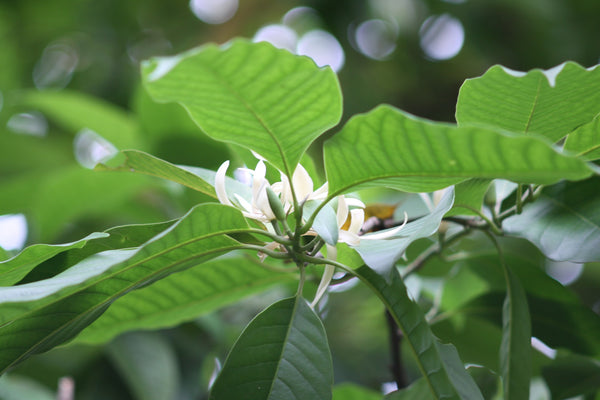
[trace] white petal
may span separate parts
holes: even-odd
[[[339,233],[338,241],[341,242],[346,243],[349,245],[354,246],[358,246],[360,243],[361,237],[360,237],[355,233],[349,232],[344,230],[340,230]]]
[[[292,182],[298,202],[304,202],[309,197],[313,190],[313,182],[308,173],[301,164],[298,164],[293,174],[292,178]]]
[[[328,182],[325,182],[324,184],[312,193],[309,197],[310,199],[319,200],[324,199],[327,197],[328,191]]]
[[[249,213],[252,213],[253,211],[252,205],[246,200],[242,197],[236,193],[235,192],[234,196],[238,203],[241,207],[243,210],[241,211],[245,211]]]
[[[354,198],[349,197],[345,199],[348,206],[352,206],[361,208],[365,208],[366,206],[361,200]]]
[[[251,150],[251,152],[255,158],[259,159],[257,160],[265,161],[266,159],[259,154],[253,150]]]
[[[321,298],[326,291],[333,276],[336,268],[332,265],[326,265],[324,271],[323,275],[316,292],[315,297],[310,306],[314,308],[318,303]],[[328,256],[330,250],[327,244],[328,250]],[[336,247],[330,246],[334,249]]]
[[[358,234],[364,222],[364,210],[360,209],[354,209],[350,211],[351,217],[351,222],[348,231],[355,234]]]
[[[344,224],[348,216],[348,209],[344,196],[338,196],[338,200],[337,213],[336,213],[338,228],[341,228]]]
[[[215,178],[215,189],[219,202],[223,204],[233,206],[229,199],[226,192],[225,187],[225,176],[229,165],[229,161],[225,161],[219,168],[216,173]]]
[[[404,220],[401,225],[391,229],[384,230],[374,233],[367,234],[362,236],[362,240],[378,240],[387,239],[394,236],[403,229],[407,222],[408,218],[407,214],[408,213],[404,212]]]
[[[268,197],[266,190],[268,185],[265,179],[259,190],[258,195],[256,201],[255,206],[266,218],[269,221],[276,219],[276,218],[269,204]]]
[[[282,186],[281,195],[281,199],[284,204],[292,205],[293,203],[293,199],[291,193],[291,189],[289,181],[286,175],[282,173],[281,172],[281,177],[282,181],[281,182]]]
[[[266,167],[263,161],[259,160],[253,174],[252,188],[253,196],[253,203],[256,203],[259,193],[260,189],[263,184],[265,180],[266,171]]]

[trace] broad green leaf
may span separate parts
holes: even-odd
[[[215,382],[210,395],[211,400],[247,399],[259,400],[263,399],[276,400],[332,399],[333,371],[332,362],[326,335],[321,321],[303,298],[295,297],[282,300],[272,305],[257,316],[246,328],[237,341],[230,353],[219,376]]]
[[[440,348],[420,307],[409,298],[406,288],[396,269],[389,269],[385,275],[380,275],[366,265],[355,270],[358,277],[369,286],[382,301],[390,312],[403,334],[403,339],[410,351],[428,387],[433,399],[483,399],[481,394],[461,363],[451,354],[448,348]]]
[[[564,147],[564,149],[575,153],[578,155],[577,156],[587,161],[592,161],[600,158],[600,113],[590,122],[579,127],[567,136]]]
[[[535,202],[525,205],[521,214],[509,217],[503,223],[503,230],[508,234],[525,238],[532,242],[549,258],[562,261],[583,262],[600,261],[600,197],[598,189],[600,182],[600,178],[594,178],[582,182],[566,183],[545,188]]]
[[[144,332],[131,332],[120,336],[110,343],[107,349],[109,356],[135,396],[139,400],[160,400],[176,398],[179,387],[179,370],[177,357],[169,342],[156,333]]]
[[[449,188],[444,194],[442,198],[434,210],[429,214],[405,225],[404,228],[393,237],[388,239],[374,240],[367,240],[368,234],[361,240],[359,245],[354,248],[360,255],[367,265],[379,272],[385,271],[389,269],[401,258],[405,251],[411,243],[418,239],[430,236],[437,231],[444,216],[451,208],[454,200],[454,192],[453,188]]]
[[[391,393],[385,396],[384,400],[430,400],[434,399],[431,393],[425,378],[420,378],[409,386],[405,388]]]
[[[175,165],[146,153],[135,150],[127,150],[119,152],[114,158],[103,164],[99,164],[95,169],[101,171],[122,171],[139,173],[169,180],[180,184],[210,196],[217,199],[214,187],[215,179],[215,171],[208,170],[203,168]],[[245,185],[233,179],[226,177],[226,190],[231,199],[235,193],[245,198],[250,199],[251,195],[249,188]]]
[[[12,287],[0,288],[0,367],[2,371],[33,354],[47,350],[72,338],[102,314],[113,301],[132,290],[148,285],[175,272],[180,271],[239,247],[239,243],[226,234],[248,230],[246,221],[238,210],[231,207],[214,204],[201,204],[193,209],[176,223],[138,248],[123,249],[106,251],[85,259],[57,276],[44,280]]]
[[[79,249],[83,247],[91,240],[108,237],[110,235],[103,233],[92,233],[84,238],[74,242],[56,245],[38,244],[33,245],[26,248],[17,255],[8,260],[0,262],[0,286],[10,286],[18,282],[37,266],[41,263],[51,258],[57,254],[76,248]]]
[[[366,114],[355,116],[332,138],[325,143],[325,164],[329,185],[330,197],[342,193],[357,185],[379,185],[412,192],[427,192],[443,188],[470,178],[501,178],[523,183],[551,184],[563,179],[577,180],[590,176],[593,169],[584,162],[572,156],[561,154],[545,141],[539,138],[501,132],[482,127],[457,127],[450,124],[433,122],[415,117],[388,105],[383,105]]]
[[[120,149],[133,148],[140,148],[143,144],[138,131],[138,125],[134,118],[125,111],[109,103],[84,94],[66,90],[56,91],[32,91],[21,92],[16,104],[37,109],[72,133],[76,133],[85,128],[89,129],[100,135]]]
[[[332,400],[381,400],[382,395],[378,392],[350,383],[343,383],[338,385],[334,386],[333,391],[333,396]]]
[[[153,59],[142,64],[142,74],[145,87],[156,100],[163,102],[177,102],[184,106],[192,118],[207,135],[215,139],[233,143],[252,149],[290,176],[305,150],[315,138],[339,122],[342,109],[341,93],[335,73],[329,68],[319,69],[310,58],[297,56],[266,43],[254,43],[244,40],[235,40],[223,46],[208,45],[174,57]]]
[[[456,113],[456,118],[459,125],[474,124],[483,124],[496,127],[513,132],[542,135],[554,142],[565,136],[580,125],[590,122],[600,111],[600,68],[586,69],[573,62],[567,62],[546,71],[536,69],[526,73],[512,70],[497,65],[492,67],[481,77],[466,80],[460,89]]]
[[[567,354],[563,354],[559,352],[557,358],[549,365],[542,370],[542,374],[552,394],[552,398],[561,399],[572,398],[583,395],[589,395],[596,393],[600,390],[600,363],[598,360],[580,356]]]
[[[491,181],[486,179],[471,179],[458,183],[455,187],[455,198],[453,208],[445,216],[464,215],[477,215],[477,213],[472,210],[480,211],[484,200],[484,197],[490,186]]]
[[[116,300],[107,311],[82,332],[74,341],[92,344],[102,343],[123,332],[142,329],[154,329],[171,327],[240,300],[249,295],[265,289],[275,284],[289,281],[294,275],[277,273],[264,267],[256,257],[237,256],[211,260],[184,271],[173,274],[151,285],[132,292]]]
[[[525,292],[518,279],[508,265],[504,265],[507,290],[502,313],[503,318],[503,329],[502,342],[500,348],[500,368],[503,380],[503,391],[505,398],[519,400],[519,399],[528,400],[529,396],[531,369],[531,321]]]
[[[56,393],[54,393],[48,388],[34,380],[23,376],[4,374],[0,379],[0,399],[7,400],[21,400],[25,399],[30,400],[56,400]]]

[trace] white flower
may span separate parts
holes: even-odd
[[[269,185],[268,181],[265,179],[266,167],[263,161],[259,160],[255,169],[252,173],[252,199],[250,203],[245,199],[237,194],[234,194],[236,202],[239,204],[239,208],[245,217],[257,220],[262,222],[267,223],[275,219],[275,216],[269,205],[266,189]],[[222,204],[234,206],[227,195],[225,188],[225,176],[229,165],[229,161],[225,161],[219,168],[216,173],[215,180],[215,189],[218,199]]]

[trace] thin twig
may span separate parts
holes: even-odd
[[[390,370],[397,385],[397,389],[401,389],[407,386],[406,372],[402,363],[401,350],[401,342],[403,337],[402,333],[399,329],[397,324],[390,312],[386,308],[385,314],[388,327],[391,362]]]

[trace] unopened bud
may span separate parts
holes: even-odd
[[[273,213],[278,220],[282,221],[286,219],[286,215],[282,204],[279,198],[271,188],[267,186],[266,191],[269,205]]]

